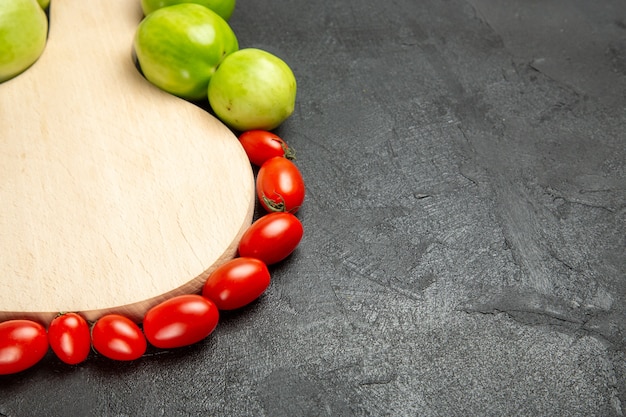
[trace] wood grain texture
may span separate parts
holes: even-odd
[[[0,319],[26,316],[48,322],[58,311],[82,311],[90,321],[107,312],[121,312],[137,320],[155,303],[174,294],[197,292],[212,269],[235,255],[239,237],[251,222],[254,205],[254,187],[251,166],[235,135],[205,110],[162,91],[149,84],[135,68],[132,53],[132,38],[142,16],[139,2],[124,0],[56,0],[50,9],[50,32],[46,49],[38,61],[24,73],[0,85],[0,275],[3,287],[0,293]]]

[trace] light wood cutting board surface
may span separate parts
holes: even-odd
[[[139,321],[148,307],[175,294],[198,292],[209,272],[236,254],[237,241],[253,219],[254,183],[250,164],[235,135],[205,110],[166,93],[149,84],[136,69],[132,58],[132,38],[142,17],[139,0],[51,0],[49,41],[41,58],[24,73],[0,85],[0,278],[0,319],[32,318],[47,322],[59,311],[79,311],[92,321],[107,312],[119,312]]]

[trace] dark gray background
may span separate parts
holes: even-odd
[[[297,111],[277,132],[298,151],[298,163],[309,189],[300,215],[306,235],[294,256],[273,269],[273,283],[259,301],[241,311],[224,315],[217,330],[201,344],[171,352],[153,351],[134,363],[115,363],[93,354],[85,364],[69,368],[50,355],[34,369],[0,380],[0,416],[173,416],[196,415],[237,416],[622,416],[626,410],[625,154],[626,150],[626,3],[622,0],[343,0],[240,0],[231,21],[242,47],[259,47],[278,54],[293,68],[299,83]]]

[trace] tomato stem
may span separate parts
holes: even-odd
[[[288,146],[283,142],[281,142],[281,147],[284,153],[284,157],[287,159],[291,160],[295,160],[296,158],[296,154],[294,149]]]
[[[262,199],[265,205],[269,211],[274,212],[284,212],[285,210],[285,205],[284,201],[277,202],[263,195]]]

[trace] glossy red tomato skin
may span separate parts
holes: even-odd
[[[140,358],[145,352],[147,348],[147,343],[146,339],[138,325],[126,317],[116,314],[107,314],[96,321],[91,330],[92,342],[94,349],[104,356],[110,359],[122,361],[130,361]]]
[[[91,350],[91,338],[89,325],[83,317],[76,313],[66,313],[60,315],[53,319],[48,328],[48,336],[51,349],[61,361],[67,364],[74,365],[82,362],[86,360]]]
[[[247,155],[251,163],[261,167],[265,162],[273,157],[284,157],[288,159],[295,159],[295,153],[293,149],[289,147],[285,141],[277,135],[271,132],[263,130],[250,130],[242,133],[238,138]]]
[[[256,190],[259,201],[265,210],[269,212],[284,212],[296,213],[304,201],[305,193],[305,185],[301,173],[295,164],[286,158],[279,157],[275,157],[266,161],[261,167],[257,175],[256,186]]]
[[[274,264],[283,260],[293,252],[300,242],[303,236],[304,230],[302,224],[296,216],[290,213],[284,212],[276,212],[264,215],[253,223],[243,234],[238,247],[239,256],[256,258],[268,265]]]
[[[182,347],[196,343],[210,335],[217,326],[219,319],[218,309],[212,301],[197,294],[188,294],[174,297],[163,302],[151,308],[145,315],[143,321],[143,329],[149,343],[158,348],[167,349]]]
[[[45,327],[38,323],[30,320],[11,320],[0,323],[0,375],[5,375],[12,374],[23,371],[33,366],[41,360],[47,352],[49,346],[47,333]]]
[[[265,263],[258,259],[246,257],[239,257],[225,263],[212,272],[203,286],[202,295],[214,302],[218,309],[223,310],[232,310],[240,308],[250,303],[255,300],[266,290],[270,283],[270,273]]]

